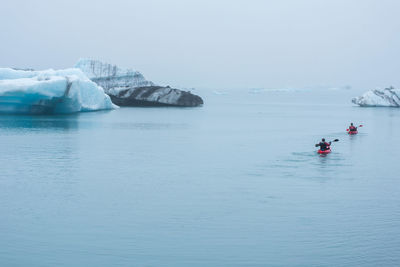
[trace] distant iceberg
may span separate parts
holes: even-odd
[[[377,89],[368,91],[361,96],[353,98],[352,101],[355,104],[359,105],[363,107],[400,107],[400,89],[396,89],[392,87],[383,89]]]
[[[104,90],[93,82],[79,69],[51,70],[40,71],[24,70],[17,70],[9,68],[0,68],[0,113],[13,114],[62,114],[86,111],[92,111],[112,109],[117,107],[111,101],[110,97],[104,93]]]

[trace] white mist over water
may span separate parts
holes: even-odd
[[[284,0],[276,1],[254,0],[193,0],[189,1],[177,0],[129,0],[85,0],[54,1],[50,0],[14,0],[2,2],[0,13],[0,31],[3,35],[0,44],[0,67],[12,67],[42,69],[51,68],[61,69],[73,66],[80,57],[88,57],[139,70],[147,79],[159,84],[174,87],[272,87],[325,85],[340,86],[349,84],[365,90],[380,86],[400,86],[398,71],[400,67],[400,54],[398,50],[400,39],[398,32],[400,25],[400,0],[334,0],[329,1],[311,0]]]
[[[350,104],[350,98],[361,93],[345,90],[264,91],[254,94],[247,91],[217,90],[227,92],[221,96],[202,90],[206,105],[200,108],[122,108],[114,111],[65,116],[0,116],[0,189],[0,248],[0,266],[116,266],[230,266],[281,265],[354,266],[399,265],[400,221],[398,165],[399,151],[400,109],[382,108],[361,108]],[[341,140],[332,146],[333,152],[325,157],[318,156],[314,144],[322,138]],[[347,136],[346,129],[350,122],[364,125],[357,136]]]

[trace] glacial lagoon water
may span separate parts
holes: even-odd
[[[215,94],[210,91],[199,92],[207,103],[201,108],[123,108],[113,111],[61,116],[0,116],[0,266],[400,266],[400,109],[386,108],[361,108],[350,104],[350,98],[361,93],[350,90],[321,90],[295,91],[229,90]],[[341,140],[332,146],[333,152],[326,156],[318,156],[314,144],[322,137]],[[357,136],[348,136],[345,130],[350,122],[364,124]]]

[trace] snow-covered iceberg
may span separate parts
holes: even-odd
[[[116,108],[109,96],[105,94],[103,89],[90,80],[81,70],[75,69],[35,71],[29,70],[17,70],[9,68],[0,68],[0,113],[15,114],[59,114],[72,113],[84,111],[91,111],[112,109]]]
[[[103,88],[104,88],[105,93],[109,95],[114,103],[121,106],[187,106],[191,107],[203,104],[203,100],[199,96],[195,95],[190,92],[163,86],[159,86],[150,81],[146,80],[140,72],[130,69],[122,69],[117,66],[95,60],[87,59],[80,59],[74,67],[80,69],[94,82]]]
[[[355,104],[359,105],[363,107],[400,107],[400,89],[396,89],[392,87],[388,87],[390,88],[381,89],[377,89],[368,91],[361,96],[353,98],[352,101]]]

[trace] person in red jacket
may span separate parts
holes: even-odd
[[[350,126],[349,125],[349,130],[350,132],[354,132],[357,131],[357,127],[354,126],[352,122]]]
[[[322,137],[322,139],[320,143],[315,145],[316,147],[320,147],[321,152],[322,151],[329,150],[330,148],[331,142],[326,142],[324,137],[323,139]]]

